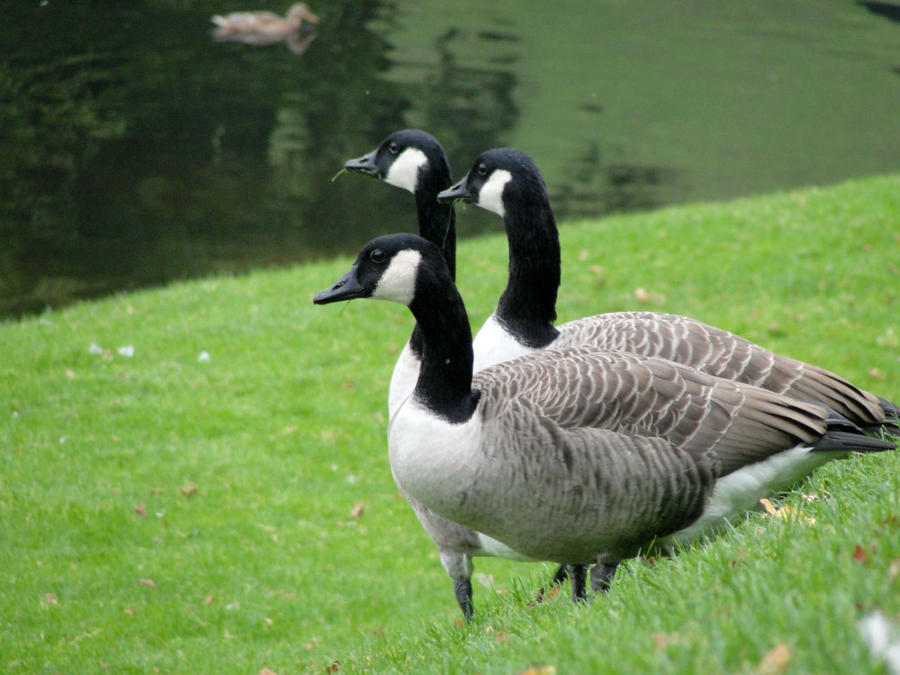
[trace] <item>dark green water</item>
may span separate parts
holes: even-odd
[[[559,218],[572,218],[693,200],[722,198],[900,170],[900,4],[785,0],[650,3],[610,0],[543,2],[368,2],[337,0],[310,3],[321,19],[314,39],[300,56],[281,44],[260,47],[212,41],[210,15],[237,10],[271,9],[283,14],[291,2],[273,2],[17,0],[0,6],[0,316],[14,316],[83,298],[193,276],[242,270],[353,251],[374,234],[415,228],[411,196],[354,175],[330,181],[346,159],[367,151],[394,129],[415,125],[433,132],[446,147],[456,176],[464,172],[478,151],[511,144],[532,154],[545,173]],[[461,237],[501,227],[498,220],[471,208],[460,219]]]

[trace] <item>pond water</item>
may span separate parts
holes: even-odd
[[[532,155],[545,174],[559,219],[694,200],[728,197],[900,170],[900,5],[846,0],[742,0],[655,2],[615,0],[539,2],[309,0],[319,22],[289,41],[260,46],[213,40],[211,15],[243,10],[287,11],[290,3],[192,0],[15,0],[2,3],[0,82],[0,316],[16,316],[115,291],[211,273],[226,273],[350,252],[376,233],[416,229],[411,196],[352,174],[332,181],[345,159],[365,153],[392,130],[413,126],[429,130],[445,145],[456,177],[462,174],[479,151],[500,145],[516,146]],[[461,237],[501,228],[500,220],[470,208],[459,223]]]

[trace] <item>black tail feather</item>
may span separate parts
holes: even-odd
[[[814,451],[825,452],[876,452],[897,449],[897,444],[875,437],[866,435],[865,430],[835,411],[829,409],[826,421],[826,433],[813,443],[812,447]]]
[[[877,431],[882,431],[894,435],[900,435],[900,406],[886,399],[879,397],[878,401],[884,413],[884,418],[879,424],[866,426],[866,432]]]
[[[829,430],[814,443],[812,447],[814,451],[829,452],[877,452],[897,449],[897,445],[881,439],[850,431]]]

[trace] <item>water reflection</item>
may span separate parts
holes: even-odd
[[[360,242],[387,230],[416,230],[413,200],[368,180],[332,179],[346,158],[366,152],[394,129],[421,126],[442,141],[457,177],[481,150],[515,144],[536,158],[548,182],[559,219],[828,179],[821,167],[839,166],[848,176],[896,166],[900,143],[888,121],[898,108],[881,80],[864,81],[871,63],[883,63],[887,39],[855,30],[863,18],[893,28],[874,14],[880,7],[832,2],[816,15],[816,40],[846,47],[848,62],[806,65],[812,58],[837,59],[838,51],[817,48],[772,64],[772,55],[803,33],[803,10],[776,3],[766,5],[783,32],[741,32],[742,13],[757,11],[737,2],[728,12],[713,6],[696,14],[661,8],[659,16],[609,1],[599,13],[594,4],[571,1],[546,13],[543,3],[481,2],[428,3],[331,0],[310,6],[315,16],[285,34],[298,41],[265,49],[210,38],[210,18],[253,9],[245,0],[136,0],[131,3],[91,0],[8,3],[0,35],[0,317],[41,310],[76,299],[211,272],[228,272],[358,250]],[[767,75],[797,66],[831,77],[842,76],[835,100],[853,100],[883,132],[868,152],[865,128],[851,141],[826,148],[830,140],[853,131],[837,114],[832,127],[810,127],[836,106],[817,105],[806,74],[772,81]],[[500,227],[489,214],[468,212],[460,236]],[[719,33],[747,48],[716,51]],[[260,2],[286,22],[289,8]],[[816,116],[802,116],[808,98]],[[813,147],[796,145],[797,139],[811,138]],[[863,85],[876,96],[859,97]],[[772,148],[758,141],[772,136]]]
[[[859,1],[859,4],[863,6],[868,10],[873,13],[894,22],[900,22],[900,5],[884,2]]]
[[[210,45],[200,28],[210,15],[203,6],[182,11],[179,3],[142,3],[139,10],[99,2],[39,11],[20,7],[14,20],[40,34],[55,36],[53,53],[19,51],[2,66],[0,82],[7,131],[2,172],[4,224],[0,266],[0,314],[12,315],[120,289],[160,283],[169,279],[311,258],[357,247],[359,242],[385,229],[415,229],[414,210],[391,193],[353,180],[329,181],[347,156],[359,153],[390,130],[401,127],[419,87],[395,85],[379,76],[389,65],[387,41],[368,27],[374,20],[391,22],[393,6],[336,0],[323,9],[317,45],[298,60],[287,51],[251,50],[241,45]],[[473,133],[465,141],[457,134],[446,134],[459,155],[472,156],[516,118],[509,96],[515,81],[509,73],[456,68],[444,44],[454,39],[449,33],[434,47],[447,61],[423,89],[432,106],[426,122],[449,131],[448,115],[464,121]],[[498,109],[499,113],[482,118],[478,111]]]
[[[590,142],[582,155],[576,158],[565,171],[565,179],[556,190],[551,193],[551,199],[556,211],[572,216],[593,216],[599,213],[645,209],[659,206],[666,202],[663,196],[669,187],[677,185],[677,171],[661,166],[646,166],[629,163],[621,159],[610,159],[604,156],[598,142]]]

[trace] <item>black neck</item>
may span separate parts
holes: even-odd
[[[435,244],[440,248],[449,269],[451,278],[455,280],[456,237],[455,226],[455,212],[452,204],[439,204],[437,200],[438,193],[451,185],[449,172],[444,176],[433,176],[424,180],[428,183],[418,188],[415,193],[420,236]]]
[[[415,191],[415,195],[420,236],[437,245],[441,251],[450,273],[451,280],[455,280],[456,239],[455,224],[455,211],[452,204],[438,204],[437,194],[451,185],[449,166],[440,167],[438,162],[434,162],[435,168],[421,177],[420,184]],[[423,355],[423,336],[421,330],[417,324],[410,338],[410,345],[415,356],[421,360]]]
[[[535,348],[545,347],[559,335],[553,324],[556,318],[555,306],[560,277],[560,248],[556,224],[544,186],[535,184],[526,187],[505,201],[507,207],[504,222],[507,233],[509,250],[509,276],[507,286],[499,301],[496,316],[507,329],[525,345]],[[508,207],[515,203],[515,208]]]
[[[415,390],[416,397],[434,413],[454,423],[464,422],[470,418],[477,405],[479,393],[472,390],[473,351],[471,330],[463,302],[453,283],[446,274],[421,266],[417,280],[416,296],[425,300],[414,299],[410,307],[418,323],[414,332],[420,334],[423,348],[422,362]]]

